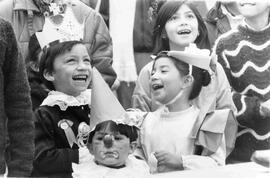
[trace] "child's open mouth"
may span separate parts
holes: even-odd
[[[88,79],[88,75],[76,75],[72,77],[73,80],[78,81],[84,81],[84,82]]]
[[[177,33],[177,34],[182,35],[187,35],[191,33],[191,30],[189,29],[180,29],[182,30],[178,30]]]
[[[113,158],[118,159],[119,157],[119,156],[118,152],[114,151],[108,151],[106,152],[101,152],[101,155],[102,159],[109,158]]]
[[[248,2],[244,2],[239,4],[241,5],[239,6],[243,6],[248,5],[253,6],[257,4],[255,3]]]
[[[164,87],[162,84],[152,84],[152,89],[155,91]]]

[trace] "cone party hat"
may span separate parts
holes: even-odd
[[[110,120],[117,120],[124,117],[126,113],[124,109],[105,81],[104,80],[101,75],[96,68],[93,68],[92,75],[92,86],[91,107],[91,111],[90,126],[91,130],[99,123],[103,121]]]

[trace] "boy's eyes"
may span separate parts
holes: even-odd
[[[178,19],[178,16],[174,15],[169,19],[170,21]]]
[[[66,59],[66,63],[72,63],[72,64],[78,61],[77,59],[71,58],[67,60]],[[86,63],[91,64],[91,59],[87,58],[86,58],[82,60],[84,61],[82,62]]]
[[[124,138],[121,136],[115,136],[115,140],[122,140]]]
[[[119,140],[123,140],[125,138],[122,136],[114,136],[114,140],[119,141]],[[102,141],[103,141],[104,136],[97,136],[95,139],[95,140]]]
[[[69,59],[65,62],[70,63],[75,62],[75,59],[71,58],[72,59]]]
[[[83,60],[85,61],[84,62],[92,63],[91,62],[91,60],[87,58]]]

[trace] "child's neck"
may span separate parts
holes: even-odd
[[[169,111],[172,112],[177,112],[185,110],[189,108],[190,107],[190,103],[188,99],[189,98],[179,98],[179,99],[174,102],[174,103],[167,105]]]
[[[167,106],[169,111],[172,112],[177,112],[185,110],[189,108],[190,107],[190,103],[189,102],[187,103],[177,103],[170,105]]]
[[[170,44],[170,50],[173,51],[184,51],[186,46],[181,46],[171,43]]]
[[[246,17],[245,20],[247,24],[251,27],[256,30],[260,30],[267,26],[269,22],[269,11],[269,10],[262,13],[259,15],[252,17]]]
[[[124,164],[119,166],[103,165],[103,166],[115,169],[120,169],[125,167],[127,165]],[[99,164],[95,159],[95,163],[98,165],[102,165],[103,164]]]

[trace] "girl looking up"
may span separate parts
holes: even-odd
[[[155,58],[151,75],[150,84],[153,96],[160,106],[157,110],[146,115],[141,127],[140,134],[140,141],[142,148],[142,154],[147,161],[150,167],[152,173],[159,172],[163,172],[188,169],[193,169],[211,167],[221,165],[225,165],[225,157],[229,154],[233,147],[237,128],[231,109],[216,110],[206,113],[194,101],[200,94],[203,87],[209,85],[211,78],[208,71],[210,60],[209,51],[190,47],[187,51],[172,51],[162,52]]]

